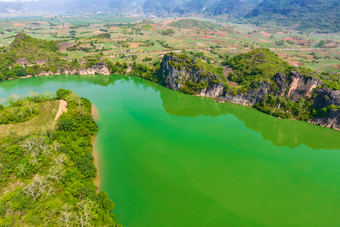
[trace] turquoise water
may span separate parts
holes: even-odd
[[[72,89],[79,95],[90,99],[97,107],[100,117],[98,121],[99,131],[96,143],[99,153],[101,188],[105,190],[116,205],[115,212],[118,222],[128,226],[340,226],[340,132],[302,122],[291,120],[279,120],[250,108],[226,103],[217,103],[210,99],[185,95],[153,84],[139,78],[116,75],[112,76],[54,76],[0,82],[0,97],[6,97],[12,94],[26,94],[31,91],[43,92],[47,90],[53,92],[60,88]]]

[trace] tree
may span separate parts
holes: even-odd
[[[77,124],[74,118],[63,118],[65,119],[60,119],[58,123],[58,128],[59,130],[68,131],[74,131],[76,129],[77,125]]]
[[[58,166],[59,167],[61,167],[63,163],[67,160],[67,156],[65,154],[61,154],[57,156],[54,156],[53,158],[55,162]]]
[[[90,226],[91,224],[91,220],[93,219],[94,215],[94,211],[97,207],[95,206],[94,202],[87,199],[88,200],[82,200],[82,201],[78,203],[79,209],[80,210],[77,216],[77,218],[81,226]]]
[[[60,100],[60,99],[64,99],[66,95],[70,94],[71,92],[70,90],[62,89],[58,89],[56,93],[57,98],[56,96],[56,98]]]
[[[31,182],[33,183],[27,185],[24,189],[24,191],[27,195],[31,196],[35,201],[37,195],[36,195],[38,192],[38,188],[36,183],[35,182]]]
[[[65,170],[63,169],[59,166],[53,166],[49,169],[48,174],[48,178],[51,179],[55,180],[58,183],[60,179],[64,176]]]
[[[65,226],[67,227],[71,225],[72,221],[74,218],[74,214],[71,210],[72,207],[67,204],[65,204],[62,208],[62,210],[61,210],[59,219],[58,219],[61,226]]]
[[[317,45],[316,43],[315,47],[322,48],[323,48],[327,45],[326,44],[324,40],[321,40]]]

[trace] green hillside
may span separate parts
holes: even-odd
[[[214,24],[213,24],[209,22],[193,19],[182,19],[177,21],[176,21],[170,24],[170,26],[173,26],[178,28],[187,29],[194,28],[192,27],[203,29],[215,29],[219,27],[218,25]]]
[[[335,0],[324,0],[326,1],[316,0],[312,1],[308,0],[298,0],[294,1],[288,0],[265,0],[256,7],[245,17],[249,19],[249,22],[264,25],[271,25],[275,24],[280,25],[287,26],[301,30],[308,31],[333,32],[340,32],[340,19],[339,12],[340,8],[339,1]]]
[[[264,80],[271,79],[275,74],[289,72],[292,67],[286,62],[285,62],[274,53],[267,49],[261,48],[246,53],[240,54],[229,60],[224,63],[229,65],[233,70],[230,75],[231,80],[239,83],[248,84],[255,80]]]
[[[62,54],[58,52],[58,43],[53,41],[49,41],[33,38],[23,33],[19,33],[15,38],[13,42],[7,47],[2,48],[0,52],[0,80],[4,80],[10,78],[26,76],[28,71],[22,66],[27,65],[33,65],[40,61],[43,63],[51,61],[59,61]],[[35,68],[39,67],[36,64]]]
[[[112,212],[114,205],[105,192],[96,192],[97,188],[94,184],[96,172],[92,154],[92,139],[98,129],[96,124],[91,116],[91,103],[86,99],[79,97],[71,91],[60,89],[56,95],[35,95],[14,101],[10,98],[6,106],[0,106],[0,115],[2,119],[0,125],[0,226],[110,226],[118,226],[115,222]],[[54,125],[53,123],[59,102],[57,99],[63,99],[67,101],[68,112],[63,114]],[[10,135],[5,131],[9,122],[11,131]],[[26,118],[21,118],[20,112],[25,111]],[[13,114],[3,115],[5,111]],[[10,110],[16,108],[16,113]]]

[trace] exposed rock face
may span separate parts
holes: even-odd
[[[223,95],[225,86],[224,83],[217,84],[213,83],[214,84],[209,84],[211,85],[207,87],[202,90],[201,91],[198,95],[199,96],[201,96],[213,98],[217,98]]]
[[[305,97],[310,98],[313,90],[318,86],[323,84],[317,79],[312,77],[306,77],[303,75],[297,72],[291,72],[290,77],[290,82],[289,86],[288,95],[291,99],[292,100],[297,101],[302,97],[307,96]]]
[[[17,60],[17,64],[18,64],[23,67],[26,67],[24,66],[29,64],[29,63],[26,58],[20,58]]]
[[[180,70],[170,65],[170,61],[174,60],[176,61],[178,60],[172,57],[173,56],[165,55],[163,60],[161,64],[161,74],[159,80],[160,81],[162,81],[162,85],[163,85],[171,89],[179,91],[181,86],[181,81],[183,80],[179,80],[179,78],[183,78],[183,75],[180,75]]]
[[[225,96],[219,98],[219,101],[229,102],[233,103],[247,106],[251,106],[251,107],[258,103],[262,101],[264,97],[272,92],[269,84],[265,82],[253,82],[251,85],[251,89],[249,89],[246,93],[236,94],[232,94],[228,92],[226,92]]]
[[[46,72],[39,73],[38,76],[57,75],[64,74],[69,75],[73,75],[77,74],[82,75],[93,75],[97,74],[106,75],[110,75],[110,72],[105,62],[103,62],[96,64],[89,68],[85,69],[81,69],[77,70],[73,69],[57,70],[56,74],[50,71]]]
[[[316,92],[317,96],[314,101],[314,107],[319,108],[317,109],[327,108],[327,111],[324,116],[322,116],[316,117],[311,120],[311,123],[335,129],[340,130],[340,109],[332,109],[335,107],[339,107],[340,105],[340,91],[338,90],[335,91],[325,87],[318,90]]]
[[[288,96],[292,102],[296,102],[301,98],[311,99],[316,87],[322,86],[322,82],[316,78],[303,75],[297,72],[291,72],[288,77],[284,73],[279,73],[274,76],[272,83],[258,81],[251,84],[250,89],[242,93],[230,93],[225,85],[222,81],[217,84],[218,76],[205,72],[194,67],[185,67],[179,68],[174,66],[173,62],[178,63],[179,59],[175,56],[169,55],[165,55],[161,64],[160,73],[158,78],[162,85],[174,90],[181,91],[181,88],[185,87],[187,82],[193,83],[197,85],[204,84],[208,84],[208,86],[198,86],[195,91],[196,95],[214,98],[220,102],[229,102],[252,107],[258,103],[262,102],[263,98],[269,95],[285,97]],[[340,91],[333,91],[327,88],[323,88],[316,91],[317,97],[314,102],[315,109],[329,108],[324,117],[317,117],[311,120],[311,123],[340,130],[340,109],[337,108],[340,106]],[[187,60],[189,64],[194,60]],[[331,104],[334,107],[330,108]]]
[[[176,56],[165,55],[163,60],[161,64],[159,79],[163,85],[171,89],[179,91],[184,87],[185,87],[187,82],[189,82],[202,85],[201,88],[197,89],[196,90],[198,96],[205,96],[213,98],[217,98],[224,94],[224,85],[218,76],[213,74],[209,72],[204,71],[195,67],[194,64],[188,68],[184,67],[180,69],[173,66],[173,63],[178,64],[179,60]],[[194,59],[190,61],[194,63]],[[183,63],[188,63],[187,61]]]
[[[275,75],[273,79],[275,83],[276,83],[279,88],[280,95],[281,97],[284,96],[285,93],[287,89],[288,85],[288,84],[285,74],[281,73],[279,73]]]

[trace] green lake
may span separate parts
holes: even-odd
[[[98,121],[99,131],[96,143],[99,155],[101,186],[115,203],[115,212],[118,222],[128,226],[247,226],[340,226],[340,132],[298,121],[277,119],[250,108],[232,104],[217,103],[210,99],[185,95],[134,77],[113,75],[111,76],[55,76],[6,81],[0,83],[0,98],[15,94],[22,95],[33,91],[41,93],[47,90],[54,92],[60,88],[71,89],[81,96],[88,98],[97,107],[100,117]]]

